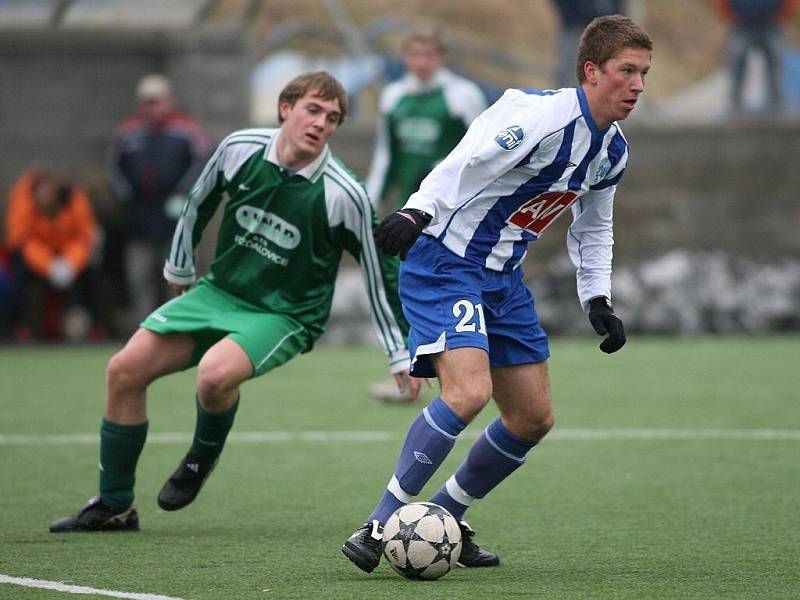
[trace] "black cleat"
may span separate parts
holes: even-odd
[[[66,517],[59,518],[50,525],[49,531],[54,533],[77,532],[115,531],[139,531],[139,517],[136,509],[133,505],[125,509],[116,509],[108,507],[101,502],[99,496],[90,499],[86,505],[76,514]]]
[[[475,532],[465,520],[458,523],[462,534],[462,550],[457,565],[463,567],[482,567],[497,566],[501,563],[499,557],[493,552],[483,549],[474,542],[473,539]]]
[[[367,523],[355,531],[345,543],[342,547],[342,552],[349,559],[365,572],[370,573],[376,568],[380,561],[383,548],[383,528],[376,519],[369,523]]]
[[[179,466],[162,487],[157,498],[158,505],[165,511],[176,511],[190,504],[196,497],[208,477],[218,462],[208,463],[200,462],[195,455],[189,453],[184,457]]]

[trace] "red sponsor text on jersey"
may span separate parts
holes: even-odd
[[[574,203],[578,196],[574,191],[565,191],[563,192],[545,192],[533,198],[525,203],[507,219],[508,223],[515,225],[538,236],[563,212]]]

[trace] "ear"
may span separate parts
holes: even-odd
[[[601,68],[595,63],[593,61],[587,60],[583,66],[584,73],[587,82],[593,85],[597,83],[598,74]]]
[[[279,102],[279,111],[280,121],[284,121],[288,118],[288,114],[291,108],[291,104],[286,100]]]

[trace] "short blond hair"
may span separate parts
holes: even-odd
[[[447,48],[443,31],[440,27],[433,25],[419,25],[409,31],[404,37],[401,48],[405,51],[409,45],[415,42],[423,43],[432,45],[439,53],[443,55],[447,53]]]

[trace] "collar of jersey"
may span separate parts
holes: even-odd
[[[327,143],[323,150],[316,159],[295,173],[303,177],[312,182],[316,182],[322,174],[327,163],[330,153]],[[277,140],[281,133],[281,129],[278,129],[270,141],[265,154],[265,160],[274,164],[279,167],[283,166],[279,162],[277,155]]]
[[[405,77],[406,88],[410,93],[419,94],[424,94],[439,89],[444,85],[451,73],[446,68],[441,67],[433,74],[429,81],[423,82],[416,77],[413,73],[408,72]]]
[[[601,135],[605,135],[611,125],[601,131],[597,126],[595,120],[591,114],[584,90],[580,86],[576,88],[580,107],[587,125],[594,136]]]

